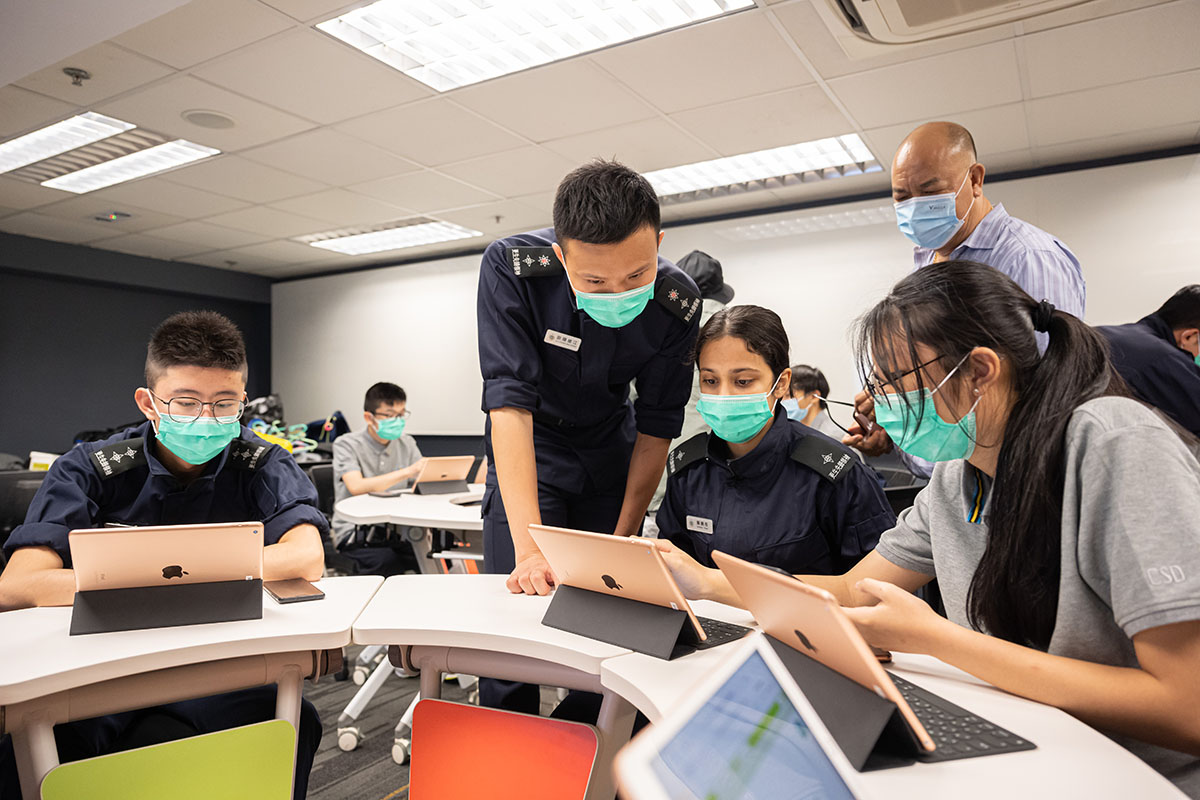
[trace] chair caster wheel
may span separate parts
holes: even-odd
[[[402,765],[406,763],[410,754],[410,741],[405,739],[394,739],[392,750],[392,760],[398,765]]]
[[[367,667],[359,665],[361,666],[355,666],[351,676],[352,681],[355,685],[362,686],[368,678],[370,674],[370,669]]]
[[[339,749],[345,752],[350,752],[355,750],[361,742],[362,738],[361,732],[355,727],[339,728],[338,733],[337,742]]]

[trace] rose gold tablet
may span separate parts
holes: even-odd
[[[437,483],[445,481],[465,481],[468,473],[475,460],[475,456],[452,456],[448,457],[428,457],[414,484],[426,482]]]
[[[685,611],[700,641],[707,641],[707,636],[670,572],[653,541],[636,537],[624,537],[531,524],[530,534],[561,583],[603,594],[614,594],[647,603]]]
[[[68,535],[77,591],[81,591],[223,581],[260,579],[262,575],[263,525],[259,521],[212,524],[106,528],[73,530]]]
[[[858,631],[829,592],[766,568],[715,550],[712,557],[744,604],[768,634],[893,702],[912,731],[925,749],[931,751],[935,749],[933,740]]]

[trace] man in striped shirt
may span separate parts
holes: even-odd
[[[986,168],[978,162],[973,138],[964,126],[948,122],[933,122],[919,126],[900,144],[891,167],[892,190],[900,231],[916,245],[913,253],[915,269],[946,260],[969,260],[987,264],[1009,276],[1036,300],[1047,299],[1058,309],[1083,319],[1087,291],[1078,259],[1059,239],[1035,226],[1008,214],[1001,203],[994,206],[982,192]],[[857,425],[843,441],[874,457],[891,451],[893,443],[880,427],[865,438]],[[901,458],[914,474],[927,478],[932,472],[932,463],[901,453]],[[864,391],[855,398],[858,410],[873,419],[873,402]],[[1037,333],[1039,348],[1044,351],[1048,340],[1045,333]]]

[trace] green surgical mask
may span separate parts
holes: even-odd
[[[212,417],[201,416],[194,421],[185,423],[176,422],[166,415],[161,415],[157,421],[155,431],[157,440],[170,451],[187,463],[198,466],[206,463],[218,455],[236,438],[240,435],[241,427],[236,418],[226,422],[221,422]]]
[[[975,409],[981,398],[977,398],[969,411],[958,422],[948,423],[941,419],[936,410],[933,397],[966,360],[966,355],[933,390],[927,388],[891,395],[873,395],[876,422],[886,431],[898,448],[907,453],[930,462],[949,461],[967,459],[972,455],[975,447],[976,429]],[[919,412],[919,418],[913,419],[914,412]]]
[[[1198,367],[1199,365],[1200,367],[1200,354],[1198,354],[1198,355],[1194,357],[1194,361]]]
[[[774,414],[774,404],[772,395],[778,382],[778,378],[771,389],[762,393],[734,395],[701,394],[697,404],[697,409],[703,419],[718,437],[726,442],[741,443],[750,440],[761,431]]]
[[[398,439],[403,435],[406,425],[406,418],[398,416],[390,418],[376,418],[377,425],[376,432],[379,437],[385,440],[390,441]]]
[[[654,292],[655,278],[644,286],[620,293],[592,293],[578,291],[571,283],[568,275],[568,281],[575,293],[577,306],[600,325],[611,328],[620,328],[629,324],[643,312]]]

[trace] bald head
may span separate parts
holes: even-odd
[[[902,141],[894,157],[891,174],[893,201],[900,203],[918,197],[954,194],[954,214],[964,223],[949,242],[938,249],[948,251],[965,239],[991,207],[982,192],[985,169],[978,162],[973,139],[966,127],[950,122],[930,122],[917,127]]]

